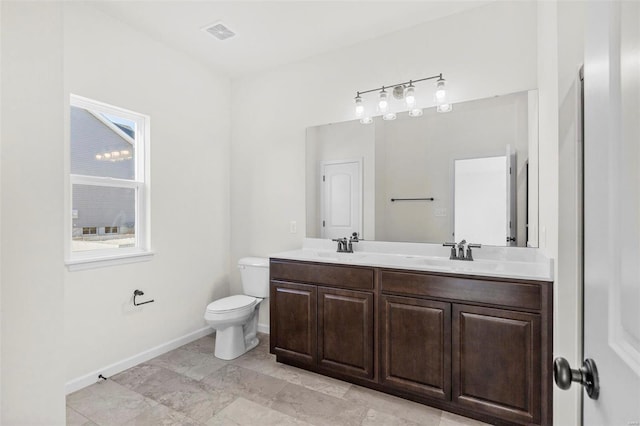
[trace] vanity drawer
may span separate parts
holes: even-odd
[[[270,264],[270,276],[271,280],[278,280],[318,284],[328,286],[335,286],[343,288],[350,288],[368,290],[373,290],[374,286],[374,268],[344,266],[340,266],[331,264],[319,264],[300,262],[293,262],[271,259]]]
[[[381,270],[381,290],[387,293],[448,299],[462,299],[468,302],[472,302],[534,310],[541,310],[541,288],[537,283],[517,282],[506,282],[472,278],[468,278],[434,275],[423,273],[400,272],[387,270]]]

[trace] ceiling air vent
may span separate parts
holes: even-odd
[[[220,40],[224,40],[235,36],[235,33],[228,28],[221,22],[217,22],[202,29],[215,37]]]

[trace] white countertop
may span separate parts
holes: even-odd
[[[540,253],[539,249],[511,247],[484,247],[472,250],[475,261],[449,260],[450,249],[437,244],[417,243],[402,243],[363,241],[353,244],[355,253],[336,253],[336,243],[330,240],[306,238],[301,249],[271,254],[270,258],[387,268],[506,278],[546,281],[553,281],[553,260]]]

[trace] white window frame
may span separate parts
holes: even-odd
[[[70,271],[87,269],[150,260],[153,254],[150,248],[150,239],[149,156],[150,120],[149,116],[72,94],[70,94],[70,107],[79,107],[94,113],[103,113],[125,118],[136,123],[135,136],[133,140],[135,157],[135,175],[133,180],[98,176],[78,175],[70,173],[70,165],[67,169],[68,173],[68,194],[65,215],[67,221],[65,242],[66,252],[66,264]],[[129,189],[134,189],[136,194],[135,209],[135,247],[119,248],[106,248],[102,250],[91,250],[79,252],[72,252],[73,213],[72,212],[73,188],[76,184]]]

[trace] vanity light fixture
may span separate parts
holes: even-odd
[[[387,89],[392,88],[393,98],[397,100],[403,100],[406,108],[409,112],[409,116],[414,117],[418,117],[423,115],[423,109],[418,106],[416,91],[414,84],[429,80],[437,79],[435,95],[434,93],[437,112],[448,112],[452,110],[452,106],[447,100],[447,96],[445,84],[445,80],[440,72],[440,74],[424,78],[391,85],[385,85],[378,88],[356,92],[355,103],[355,115],[359,118],[362,124],[372,124],[372,115],[381,115],[384,120],[393,120],[397,117],[396,113],[401,110],[406,110],[402,107],[395,109],[388,95]],[[373,107],[368,107],[364,101],[362,95],[373,92],[378,92],[377,106]]]

